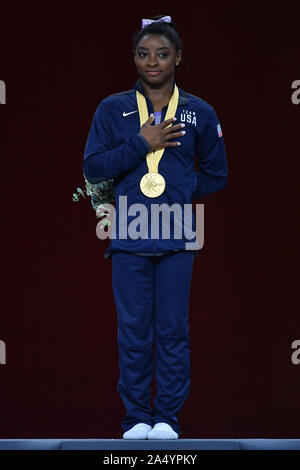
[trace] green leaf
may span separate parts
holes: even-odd
[[[109,220],[103,219],[102,224],[102,226],[107,226],[111,225],[111,222]]]
[[[81,188],[77,188],[78,193],[79,193],[85,198],[84,194]]]

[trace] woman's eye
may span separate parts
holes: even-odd
[[[168,57],[169,54],[167,53],[160,53],[157,55],[161,58],[165,58]],[[144,58],[147,54],[146,52],[139,52],[139,57]]]

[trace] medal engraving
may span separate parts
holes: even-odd
[[[148,197],[157,197],[161,195],[164,191],[166,185],[164,177],[160,174],[156,172],[148,172],[141,178],[140,183],[140,188],[143,194]]]

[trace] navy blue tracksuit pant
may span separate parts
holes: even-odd
[[[189,294],[195,254],[191,251],[177,251],[158,256],[143,256],[126,252],[116,252],[112,254],[112,285],[118,319],[118,339],[120,376],[117,387],[127,413],[122,422],[124,432],[139,422],[144,422],[152,426],[159,422],[167,422],[179,436],[182,434],[177,415],[189,393],[190,385],[190,349],[189,326]],[[155,373],[157,393],[153,402],[155,409],[151,407],[151,391],[154,366],[153,361],[153,346],[155,346]]]

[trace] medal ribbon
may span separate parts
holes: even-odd
[[[149,172],[154,172],[158,173],[158,166],[164,152],[165,148],[162,149],[151,151],[147,154],[146,159]],[[149,118],[146,100],[144,96],[136,89],[136,96],[139,114],[141,127]],[[168,105],[165,121],[175,116],[177,110],[179,95],[179,91],[177,85],[175,84],[173,93]],[[173,124],[171,123],[166,127],[169,127]]]

